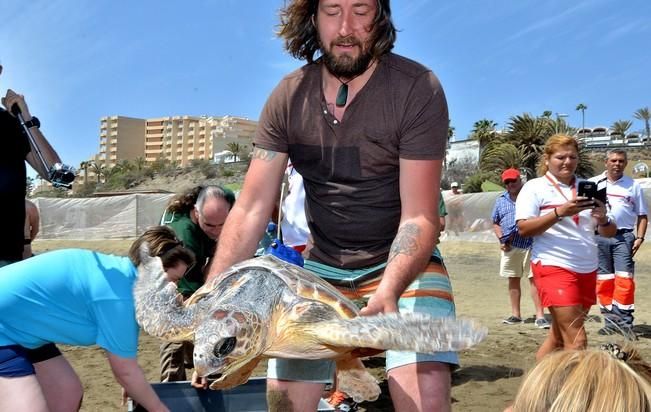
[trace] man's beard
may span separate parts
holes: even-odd
[[[373,56],[369,49],[360,43],[356,38],[349,41],[343,41],[343,39],[337,39],[331,43],[330,49],[322,48],[323,54],[323,60],[326,67],[330,73],[339,78],[351,79],[360,75],[365,72],[373,58]],[[335,56],[331,51],[336,44],[345,44],[358,46],[361,51],[359,56],[355,58],[348,54],[343,54],[339,56]]]

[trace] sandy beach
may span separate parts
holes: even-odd
[[[461,353],[461,367],[454,372],[452,394],[454,411],[483,412],[502,411],[514,396],[525,372],[533,365],[535,352],[548,332],[534,327],[533,322],[534,309],[529,296],[528,282],[523,282],[522,314],[528,319],[522,325],[502,325],[501,321],[509,312],[506,281],[498,276],[499,260],[499,249],[496,243],[460,242],[452,240],[441,243],[441,249],[453,283],[458,316],[476,319],[489,328],[489,335],[486,340],[477,346]],[[113,378],[103,351],[97,348],[62,347],[64,354],[81,377],[85,391],[82,411],[126,411],[126,407],[120,406],[120,388]],[[651,359],[651,305],[642,297],[649,296],[651,280],[651,247],[644,244],[637,256],[636,269],[637,286],[636,331],[639,337],[637,346],[647,359]],[[62,248],[77,247],[124,255],[131,241],[120,240],[100,241],[43,241],[34,241],[34,249],[36,253]],[[158,340],[143,333],[140,340],[139,362],[152,382],[158,380]],[[597,308],[593,307],[587,325],[589,346],[597,346],[603,342],[616,341],[614,337],[598,336],[597,331],[603,324]],[[391,411],[393,408],[384,384],[383,396],[376,402],[362,404],[364,411]],[[378,376],[383,377],[382,360],[374,360],[370,366]]]

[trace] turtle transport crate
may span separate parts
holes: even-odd
[[[266,394],[266,378],[252,378],[247,383],[228,390],[203,390],[192,387],[189,381],[161,383],[153,383],[152,387],[165,405],[173,412],[258,412],[267,411]],[[321,400],[317,412],[334,412],[334,408],[324,400]],[[129,400],[128,405],[128,412],[145,412],[145,409]]]

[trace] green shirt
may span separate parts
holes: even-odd
[[[209,259],[213,256],[215,248],[215,242],[211,239],[201,230],[200,226],[192,221],[188,213],[171,213],[165,211],[161,220],[161,223],[173,229],[179,240],[183,242],[184,246],[195,254],[196,260],[195,264],[178,283],[178,292],[185,296],[189,296],[204,284],[204,276],[203,269]]]
[[[442,192],[440,192],[439,201],[439,215],[440,217],[444,217],[447,216],[448,212],[447,214],[446,206],[444,201]]]

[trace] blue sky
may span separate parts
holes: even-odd
[[[76,166],[99,150],[99,118],[105,116],[154,117],[172,115],[234,115],[257,119],[267,96],[282,76],[302,64],[284,53],[281,42],[274,35],[281,0],[190,0],[182,1],[119,0],[0,0],[0,61],[5,68],[0,78],[0,94],[10,87],[26,96],[31,111],[41,119],[43,131],[65,162]],[[487,117],[502,126],[511,116],[527,112],[538,115],[546,110],[568,114],[567,122],[579,128],[582,115],[574,109],[580,103],[586,104],[586,126],[610,125],[617,120],[634,120],[633,130],[642,130],[642,122],[632,118],[633,111],[651,104],[651,1],[645,0],[501,0],[403,0],[392,2],[393,20],[399,30],[395,51],[429,66],[439,76],[447,95],[451,120],[460,140],[468,136],[474,122]]]

